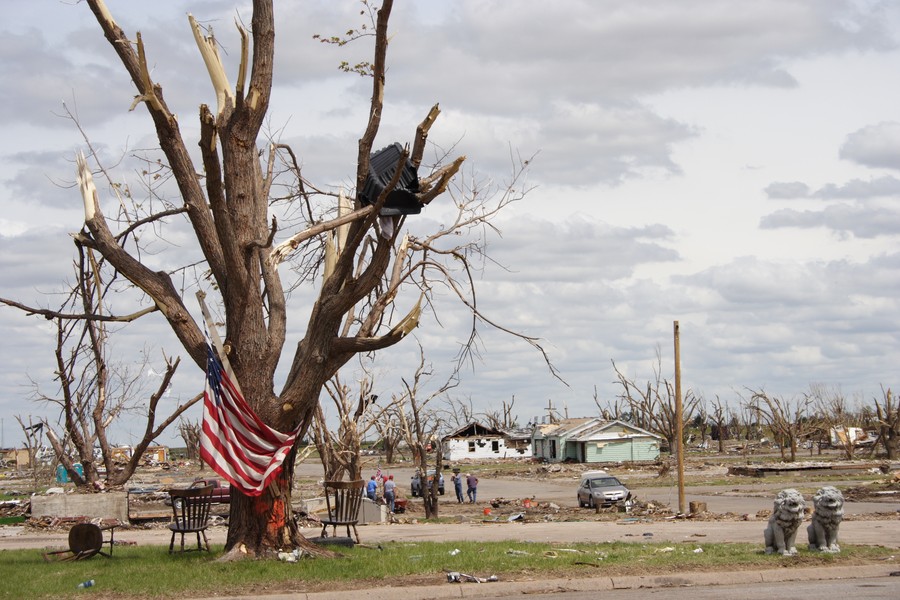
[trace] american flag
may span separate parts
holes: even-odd
[[[201,458],[217,473],[247,496],[258,496],[281,470],[283,462],[294,442],[297,433],[285,434],[271,428],[261,421],[251,408],[223,368],[222,364],[207,344],[208,357],[200,452]]]

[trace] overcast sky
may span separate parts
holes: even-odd
[[[606,400],[618,394],[611,360],[638,382],[652,377],[658,347],[667,379],[673,377],[673,321],[680,321],[683,388],[732,402],[749,387],[792,398],[820,383],[867,402],[895,383],[900,356],[900,47],[900,3],[887,1],[802,0],[397,1],[392,15],[386,110],[377,146],[411,141],[415,127],[436,101],[443,110],[429,141],[468,157],[465,176],[500,186],[509,179],[512,155],[532,158],[527,197],[507,210],[488,250],[497,264],[480,273],[480,307],[495,321],[539,338],[567,386],[551,376],[537,351],[515,338],[485,330],[475,370],[467,370],[452,396],[471,400],[476,410],[491,410],[513,397],[521,424],[541,414],[549,399],[572,416],[594,415],[593,388]],[[0,46],[0,199],[0,295],[43,306],[55,306],[74,257],[70,233],[80,229],[83,212],[74,180],[73,155],[86,144],[65,111],[73,112],[107,165],[155,143],[145,109],[129,110],[135,91],[84,3],[34,0],[5,5]],[[370,38],[339,49],[313,41],[312,34],[335,35],[362,24],[358,1],[277,2],[275,86],[267,130],[296,149],[306,177],[324,187],[348,184],[355,174],[356,141],[364,129],[371,83],[335,67],[369,58]],[[250,21],[249,2],[107,0],[111,12],[131,38],[140,30],[154,72],[191,148],[197,143],[197,106],[215,101],[185,14],[215,27],[234,83],[239,46],[233,20]],[[0,311],[0,415],[7,447],[23,438],[13,417],[46,414],[46,408],[29,401],[32,378],[52,394],[52,333],[45,321],[3,307]],[[448,373],[454,352],[467,334],[465,317],[438,297],[439,320],[425,319],[416,331],[438,376]],[[160,318],[154,315],[118,336],[115,353],[135,362],[146,347],[161,371],[160,352],[184,355]],[[377,392],[387,398],[416,365],[414,340],[381,354]],[[202,389],[202,372],[185,361],[168,403]],[[447,197],[427,208],[411,225],[419,230],[448,216]],[[289,349],[303,333],[308,306],[294,307]],[[117,442],[134,442],[128,430],[117,432]]]

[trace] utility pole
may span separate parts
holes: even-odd
[[[676,434],[677,470],[679,514],[686,514],[684,483],[684,455],[683,432],[683,416],[681,382],[680,351],[680,336],[679,323],[676,319],[674,322],[674,350],[675,372],[675,400]]]
[[[552,399],[548,399],[548,405],[547,409],[548,415],[548,420],[550,424],[554,423],[558,420],[555,416],[555,410],[552,404]]]

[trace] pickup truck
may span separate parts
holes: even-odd
[[[192,482],[188,488],[198,488],[213,485],[211,503],[223,503],[230,504],[231,497],[230,494],[230,486],[228,483],[215,478],[198,478]],[[171,496],[165,500],[166,505],[171,505]]]
[[[411,497],[422,496],[423,492],[422,479],[420,469],[417,469],[413,476],[411,478],[410,491]],[[444,495],[445,489],[444,478],[442,474],[438,473],[438,491],[440,495]],[[435,473],[435,469],[427,469],[427,482],[430,488],[433,484]]]

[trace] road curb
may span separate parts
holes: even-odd
[[[674,587],[689,587],[799,581],[816,581],[888,577],[896,568],[891,565],[861,565],[841,567],[779,568],[755,571],[715,572],[703,572],[663,575],[568,578],[487,583],[453,583],[413,586],[386,586],[374,588],[306,593],[300,592],[260,596],[266,600],[356,600],[362,596],[367,600],[395,600],[399,597],[412,598],[444,599],[519,596],[526,594],[547,594],[569,592],[593,592],[632,589],[648,589]],[[199,600],[240,600],[248,596],[219,597]]]

